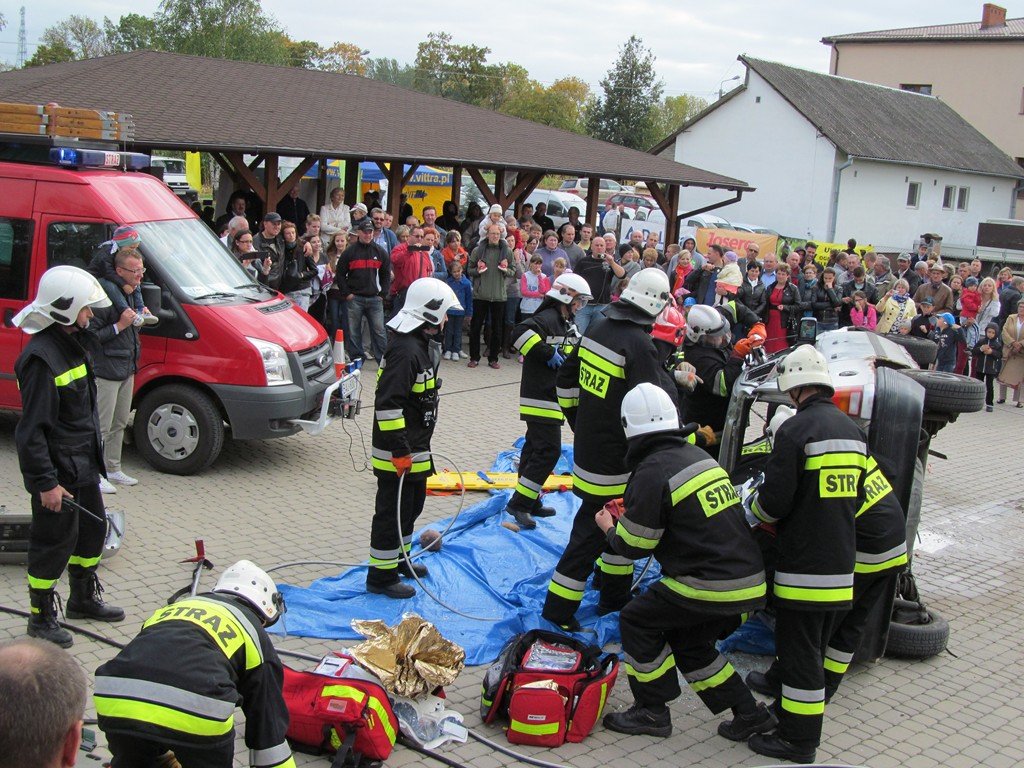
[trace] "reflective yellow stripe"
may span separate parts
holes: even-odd
[[[630,663],[625,663],[627,675],[633,677],[639,682],[645,683],[656,679],[662,676],[675,667],[674,655],[670,653],[658,668],[649,672],[637,672]]]
[[[808,457],[805,461],[805,469],[812,470],[816,470],[825,467],[842,467],[866,469],[867,459],[863,454],[852,452],[835,452],[821,455]]]
[[[414,383],[410,391],[415,394],[422,393],[428,390],[432,390],[436,388],[436,381],[434,378],[430,378],[423,382],[414,382]]]
[[[858,517],[863,514],[873,507],[877,502],[886,497],[889,493],[893,492],[893,488],[887,479],[877,467],[871,470],[865,479],[864,486],[865,502],[855,515]],[[869,459],[869,467],[874,463],[874,459]]]
[[[610,485],[600,485],[591,483],[580,478],[574,474],[573,477],[573,487],[595,496],[614,498],[621,496],[625,493],[626,483]]]
[[[398,558],[390,559],[380,559],[371,556],[368,561],[370,566],[383,570],[394,569],[398,566]]]
[[[728,663],[717,673],[711,677],[700,681],[690,682],[689,685],[693,691],[697,693],[717,686],[725,682],[735,671],[731,664]]]
[[[561,726],[559,722],[546,723],[542,724],[530,724],[511,719],[509,730],[528,735],[549,735],[558,733]]]
[[[321,693],[322,697],[332,697],[352,699],[358,703],[363,703],[367,696],[366,692],[354,687],[345,685],[330,685],[323,688]],[[390,743],[394,746],[396,739],[396,732],[381,702],[375,697],[371,695],[367,705],[379,719],[382,726],[389,739]]]
[[[824,701],[818,702],[801,702],[792,700],[785,697],[781,697],[781,706],[783,710],[799,715],[812,716],[819,715],[823,715],[825,710],[825,705]]]
[[[557,399],[560,407],[564,409],[570,408],[574,408],[578,406],[578,398],[568,398],[560,396]]]
[[[715,467],[702,472],[671,491],[671,499],[673,506],[679,503],[685,498],[703,490],[698,496],[698,500],[703,508],[705,515],[709,517],[724,508],[737,502],[739,498],[725,470],[720,467]],[[705,490],[705,486],[712,486]]]
[[[28,575],[27,578],[29,587],[32,589],[41,590],[49,590],[53,588],[57,581],[57,579],[44,579]]]
[[[522,345],[519,350],[521,354],[525,356],[535,345],[541,342],[540,336],[534,332],[530,332],[530,337]]]
[[[630,533],[623,525],[621,521],[616,523],[615,534],[627,544],[637,549],[652,550],[657,546],[659,539],[655,539],[647,538]]]
[[[396,419],[380,420],[376,421],[379,427],[382,431],[393,431],[407,428],[406,427],[404,416]]]
[[[798,601],[824,603],[843,602],[850,602],[853,597],[853,587],[825,589],[815,589],[786,586],[774,583],[774,596],[784,599]]]
[[[371,461],[373,468],[383,471],[393,472],[397,474],[397,470],[390,460],[372,457]],[[425,472],[430,470],[430,460],[413,462],[410,472]]]
[[[567,600],[574,601],[581,601],[584,594],[582,590],[572,590],[553,581],[549,583],[548,590],[554,594]]]
[[[183,621],[194,625],[204,630],[229,659],[240,649],[245,646],[246,669],[252,669],[262,664],[262,651],[243,625],[229,609],[216,601],[192,598],[180,601],[157,611],[143,624],[143,628],[168,621]]]
[[[82,364],[59,375],[55,376],[54,380],[56,387],[65,386],[76,380],[83,378],[87,376],[87,368],[84,362]]]
[[[521,415],[536,416],[552,419],[561,422],[563,417],[560,410],[540,408],[533,406],[529,406],[519,405],[519,411]]]
[[[850,663],[842,663],[826,657],[824,660],[823,666],[825,670],[838,674],[846,674]]]
[[[230,733],[234,726],[233,715],[224,721],[211,720],[152,703],[132,700],[95,696],[94,701],[98,716],[105,717],[127,719],[155,725],[191,735],[215,737]]]
[[[77,555],[73,555],[69,558],[68,565],[76,565],[85,568],[89,568],[97,566],[101,562],[102,555],[89,558],[85,558]]]
[[[880,563],[855,563],[854,572],[863,574],[874,573],[882,571],[899,566],[904,565],[908,562],[908,557],[906,552]]]
[[[536,499],[539,497],[539,493],[535,490],[527,487],[518,481],[515,487],[515,492],[532,499]]]
[[[579,358],[601,371],[610,375],[621,379],[625,379],[626,375],[623,367],[609,361],[592,351],[581,346],[578,351]]]
[[[597,561],[597,566],[601,572],[611,575],[632,575],[634,567],[632,562],[625,564],[614,564],[606,562],[603,558],[599,557]]]
[[[681,596],[691,599],[712,602],[734,602],[745,601],[765,597],[767,590],[766,583],[740,589],[720,591],[699,589],[695,588],[669,577],[663,577],[660,582]]]
[[[724,371],[719,371],[715,378],[714,386],[719,396],[724,397],[729,396],[729,392]]]

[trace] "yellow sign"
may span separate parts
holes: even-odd
[[[848,248],[846,244],[832,243],[824,243],[818,242],[815,258],[815,261],[825,266],[827,266],[831,256],[834,252],[844,251]],[[864,254],[873,250],[873,246],[869,245],[863,246],[859,245],[853,250],[863,259]]]

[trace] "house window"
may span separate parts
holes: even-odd
[[[959,211],[967,211],[968,207],[969,192],[970,188],[968,187],[960,187],[958,191],[957,198],[956,209]]]
[[[919,204],[921,185],[919,182],[908,182],[906,205],[911,208],[917,208]]]
[[[942,210],[953,210],[955,198],[956,198],[956,186],[948,185],[944,187],[942,203]]]
[[[926,95],[932,95],[932,84],[900,84],[900,89],[906,91]]]

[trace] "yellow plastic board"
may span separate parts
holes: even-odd
[[[457,492],[461,486],[467,491],[487,491],[495,489],[511,489],[515,487],[517,480],[517,473],[503,472],[471,473],[467,472],[459,473],[448,471],[444,471],[428,478],[427,485],[428,492]],[[544,491],[554,491],[571,490],[573,486],[573,479],[571,475],[550,475],[543,485]]]

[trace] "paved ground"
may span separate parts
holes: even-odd
[[[878,768],[983,765],[996,768],[1024,763],[1020,734],[1024,705],[1020,676],[1024,623],[1018,610],[1024,584],[1021,562],[1024,555],[1024,496],[1017,450],[1009,447],[1024,424],[1024,411],[998,405],[996,413],[967,415],[940,434],[933,447],[951,457],[931,463],[916,569],[924,596],[952,623],[950,653],[920,663],[891,660],[854,668],[836,700],[828,708],[820,760]],[[183,478],[155,473],[126,448],[125,469],[143,482],[108,499],[109,505],[127,511],[130,535],[124,550],[102,568],[108,598],[127,609],[129,617],[123,624],[90,627],[126,642],[154,609],[187,580],[187,567],[176,562],[192,554],[192,538],[204,537],[210,557],[221,567],[246,556],[266,565],[295,560],[362,560],[365,556],[375,483],[364,467],[364,445],[368,451],[371,414],[365,411],[356,421],[334,426],[317,439],[301,435],[279,441],[227,443],[219,463],[199,477]],[[434,447],[472,469],[488,467],[496,454],[522,433],[515,411],[520,367],[514,361],[498,371],[444,363],[441,418]],[[677,765],[715,766],[762,765],[767,761],[714,735],[715,720],[688,691],[672,706],[675,734],[667,740],[621,736],[598,728],[586,742],[549,751],[527,749],[541,758],[583,768],[605,765],[648,766],[666,759]],[[27,509],[13,446],[14,415],[0,414],[0,503],[11,509]],[[449,691],[451,704],[476,728],[481,668],[470,668]],[[0,605],[27,608],[23,566],[0,566]],[[450,749],[450,757],[477,768],[512,765],[515,761],[472,742]],[[79,637],[72,651],[88,672],[113,654],[112,648]],[[281,647],[316,653],[332,647],[327,643],[292,637],[281,641]],[[453,499],[429,499],[423,522],[453,513]],[[0,613],[0,637],[19,636],[25,620]],[[306,583],[331,569],[297,568],[287,573],[291,583]],[[422,757],[399,747],[387,765],[420,764]],[[612,693],[610,707],[625,708],[631,700],[623,680]],[[322,758],[298,756],[298,765],[327,765]],[[500,729],[482,726],[481,731],[504,742]],[[99,764],[82,758],[79,765]]]

